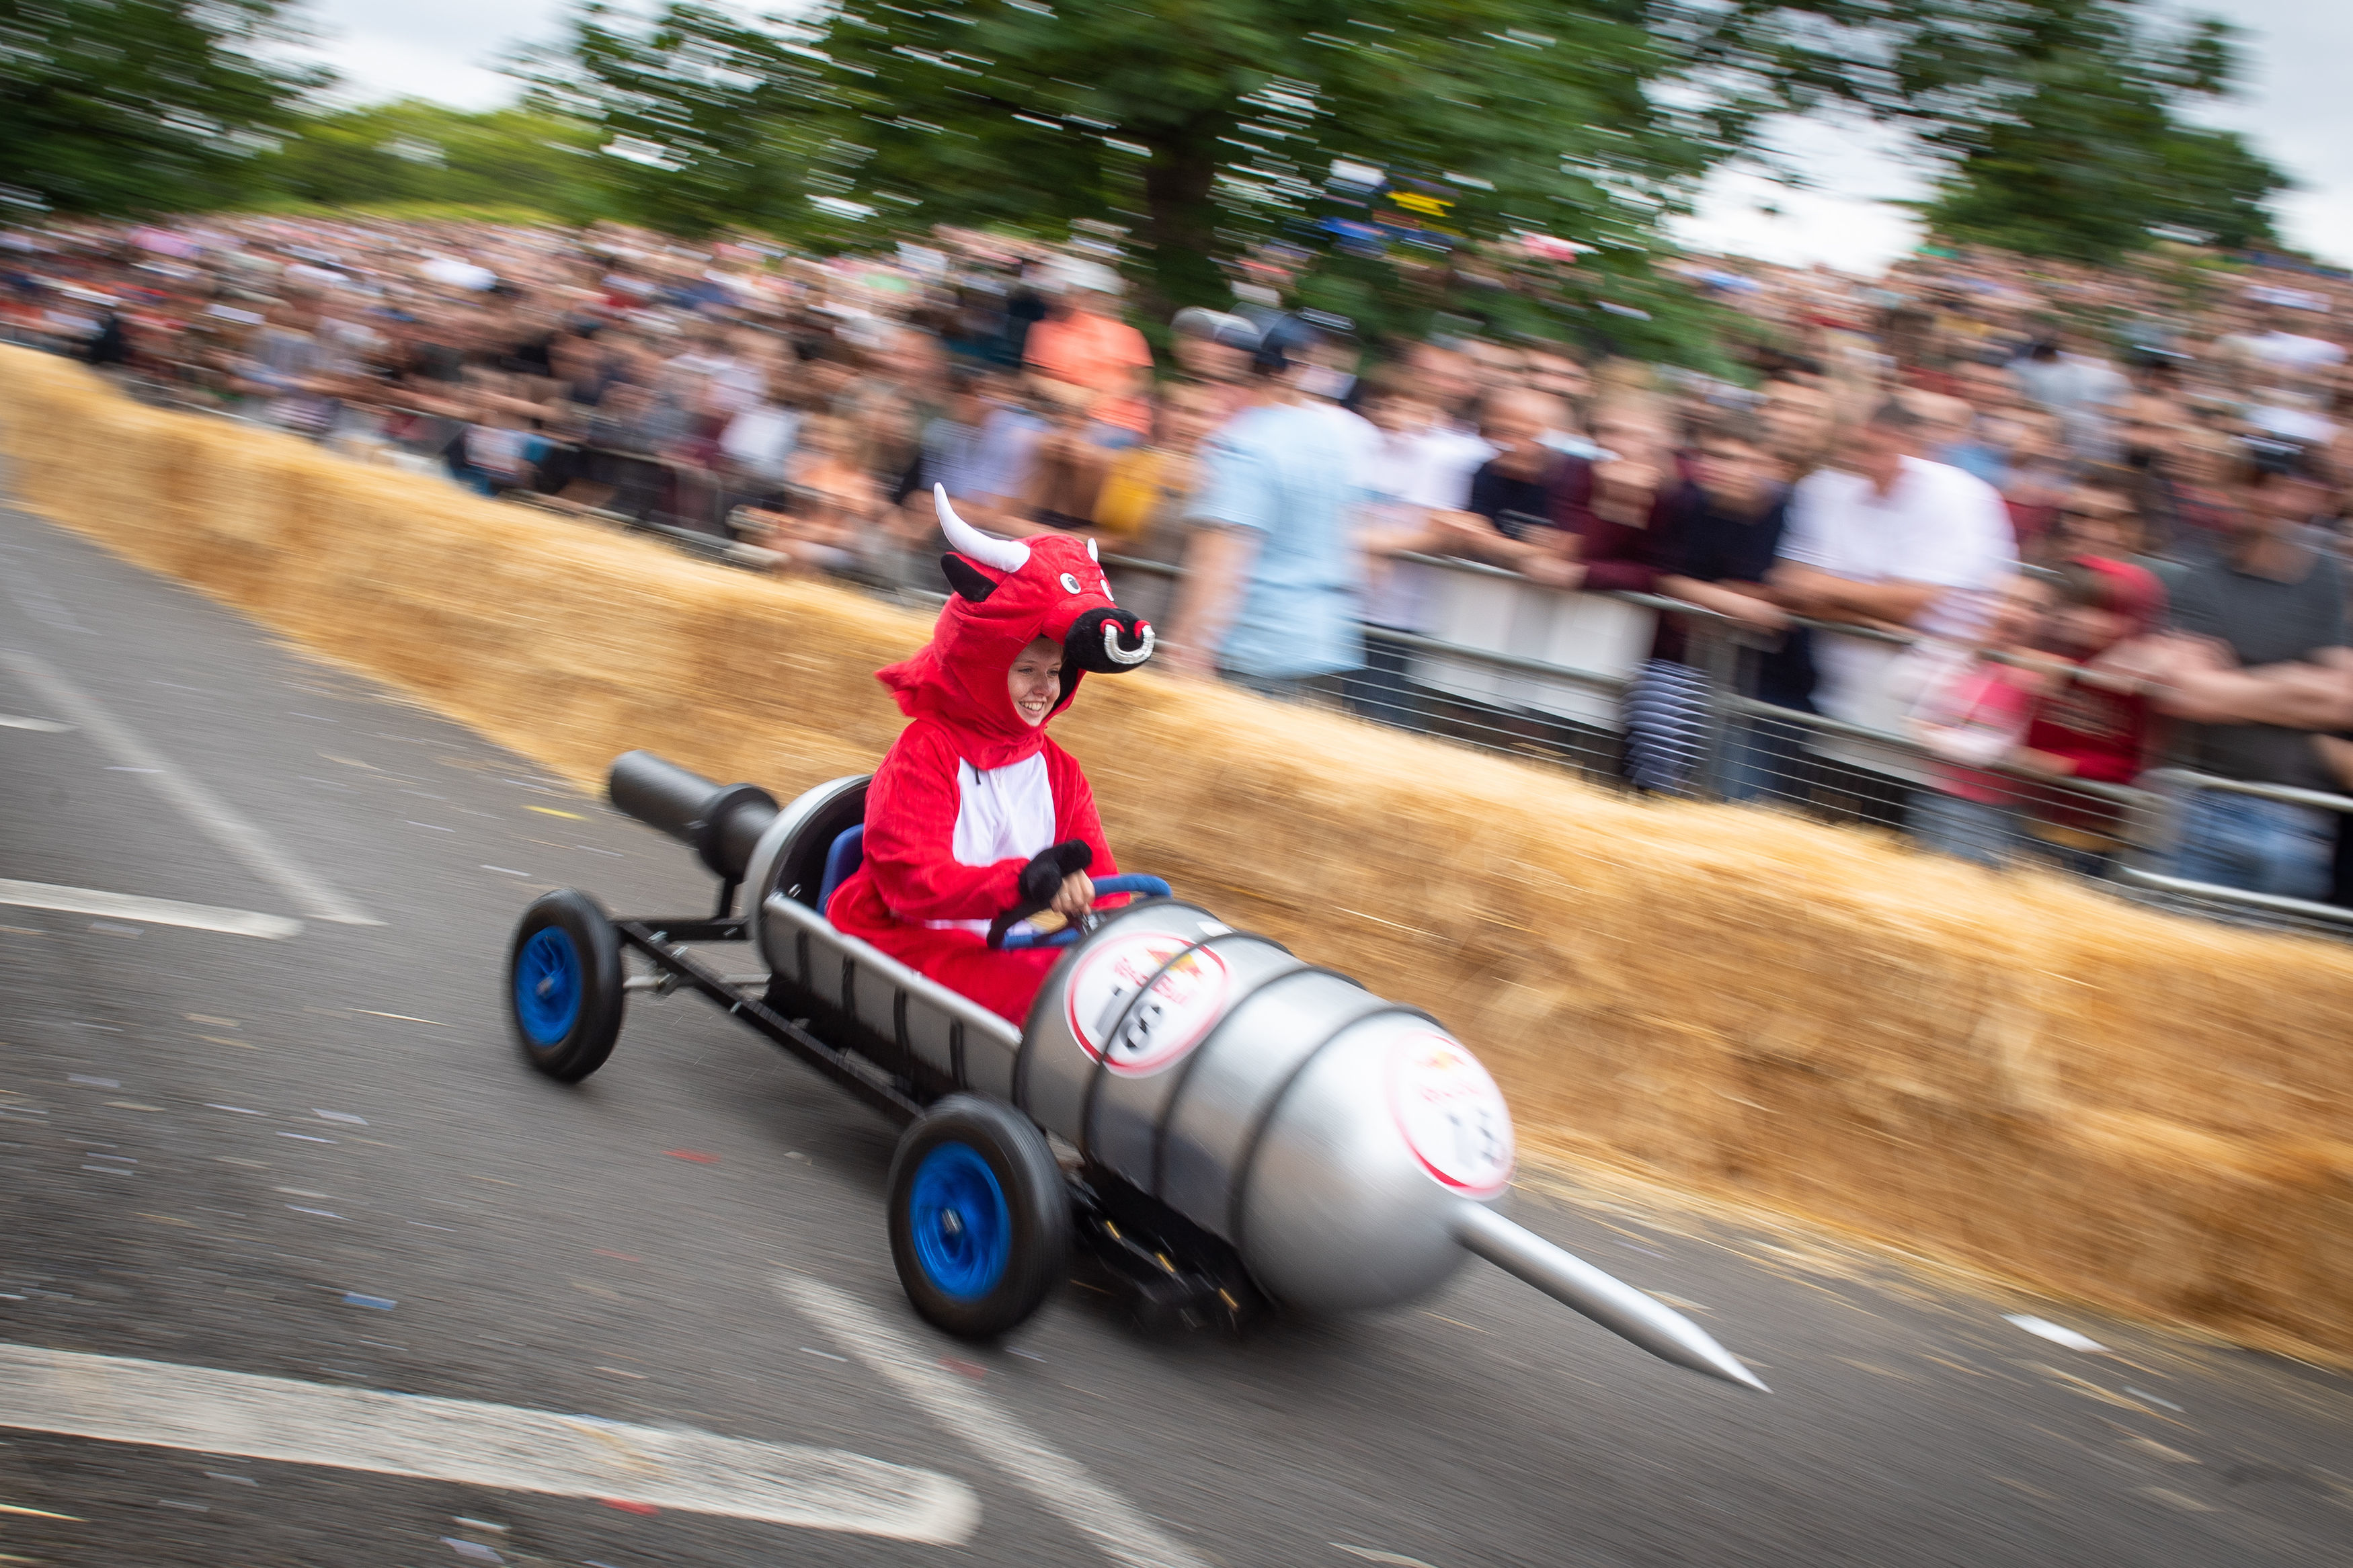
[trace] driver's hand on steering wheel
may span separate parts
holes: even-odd
[[[1095,896],[1093,882],[1086,872],[1076,872],[1065,877],[1049,908],[1073,926],[1078,925],[1092,910]]]

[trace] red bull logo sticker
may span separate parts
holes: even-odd
[[[1390,1047],[1388,1070],[1390,1104],[1399,1131],[1427,1173],[1443,1186],[1476,1199],[1494,1198],[1509,1185],[1515,1162],[1514,1142],[1507,1105],[1490,1075],[1464,1046],[1434,1031],[1421,1030],[1401,1037]]]
[[[1216,952],[1167,934],[1141,933],[1090,951],[1082,958],[1067,988],[1066,1015],[1071,1032],[1090,1056],[1121,1077],[1145,1077],[1174,1064],[1197,1047],[1225,1011],[1230,990],[1229,971]]]

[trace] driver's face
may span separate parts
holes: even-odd
[[[1060,698],[1063,653],[1060,646],[1042,637],[1027,646],[1016,658],[1008,673],[1008,690],[1017,712],[1032,728],[1043,722]]]

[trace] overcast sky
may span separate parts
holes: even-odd
[[[2342,264],[2353,264],[2353,5],[2344,0],[2209,0],[2200,7],[2244,26],[2250,68],[2241,96],[2203,118],[2243,132],[2301,185],[2277,204],[2283,232],[2291,243]],[[1915,242],[1908,216],[1884,203],[1920,196],[1922,182],[1873,127],[1808,121],[1783,126],[1780,140],[1814,187],[1794,192],[1748,174],[1719,173],[1683,233],[1685,243],[1791,262],[1824,261],[1851,269],[1873,271]],[[496,106],[515,97],[516,85],[493,67],[513,43],[551,39],[559,30],[565,0],[311,0],[319,54],[345,78],[345,96],[361,101],[415,95],[469,109]]]

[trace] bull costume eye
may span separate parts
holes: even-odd
[[[1081,592],[1081,584],[1074,575],[1064,572],[1059,578],[1060,584],[1066,593],[1075,595]]]

